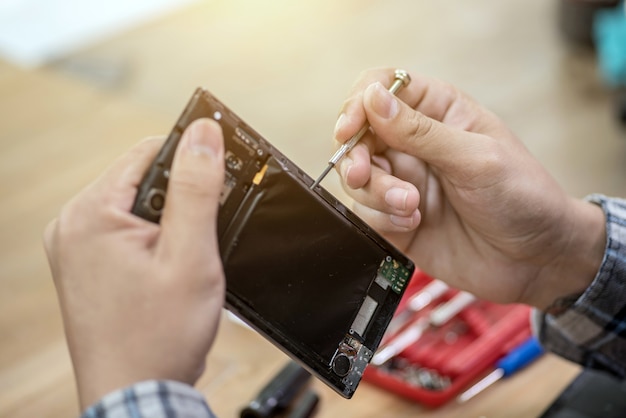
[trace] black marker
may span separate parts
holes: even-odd
[[[256,398],[249,403],[241,412],[240,418],[267,418],[272,417],[277,413],[287,408],[299,392],[303,386],[310,378],[310,374],[300,366],[294,362],[290,361],[259,393]]]
[[[315,392],[311,390],[307,390],[302,396],[300,400],[293,406],[293,410],[290,412],[287,418],[308,418],[312,416],[316,408],[319,401],[319,396]]]

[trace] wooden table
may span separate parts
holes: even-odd
[[[144,109],[114,94],[109,94],[46,70],[24,71],[0,62],[0,113],[2,120],[0,131],[0,197],[0,287],[0,417],[55,417],[76,415],[78,411],[71,366],[63,337],[63,331],[54,290],[41,244],[41,234],[46,223],[56,215],[64,202],[95,177],[116,157],[141,138],[168,130],[174,116]],[[363,382],[352,401],[344,400],[316,380],[313,385],[322,397],[317,417],[438,417],[483,416],[530,417],[539,414],[575,375],[578,368],[549,354],[529,368],[462,406],[451,404],[436,410],[428,410]],[[254,332],[224,318],[214,347],[209,357],[207,371],[198,385],[220,417],[234,417],[240,409],[287,360],[282,353]]]
[[[310,174],[321,172],[332,149],[330,140],[337,110],[358,72],[371,66],[396,65],[453,81],[501,116],[571,194],[580,196],[594,191],[626,195],[624,183],[626,143],[611,117],[611,104],[595,73],[594,57],[588,52],[567,49],[559,40],[551,1],[504,2],[496,0],[419,2],[403,0],[392,2],[278,1],[269,8],[266,3],[236,0],[228,2],[205,2],[75,54],[41,70],[21,70],[0,61],[0,417],[69,417],[78,414],[74,383],[55,294],[41,244],[42,230],[67,200],[102,171],[117,156],[145,136],[167,133],[195,86],[207,86]],[[352,401],[343,400],[318,382],[312,383],[322,396],[318,417],[536,417],[577,373],[579,368],[549,354],[530,367],[462,406],[452,404],[430,411],[363,382]],[[224,318],[205,373],[198,385],[219,417],[233,417],[285,362],[285,356],[256,334]],[[341,198],[338,183],[329,176],[326,187]]]

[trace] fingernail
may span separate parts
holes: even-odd
[[[344,179],[347,179],[350,171],[353,165],[353,161],[350,157],[346,156],[342,160],[341,164],[341,168],[340,170]]]
[[[413,224],[413,220],[412,217],[405,217],[393,215],[390,215],[390,220],[393,225],[403,228],[407,228],[407,229],[411,228]]]
[[[409,216],[404,216],[390,215],[390,220],[392,224],[399,227],[407,229],[411,229],[416,227],[420,222],[421,216],[420,211],[416,210]]]
[[[406,189],[398,188],[392,188],[386,192],[385,197],[385,202],[390,206],[398,210],[402,211],[406,209],[406,203],[408,195],[408,191]]]
[[[203,155],[216,156],[216,145],[212,138],[211,125],[206,121],[195,121],[186,129],[184,135],[188,145],[189,150],[196,155]]]
[[[398,105],[396,97],[391,94],[388,90],[384,88],[380,82],[375,82],[367,88],[372,108],[377,114],[383,118],[388,119],[395,117],[398,113]]]
[[[342,113],[337,120],[334,131],[335,138],[336,137],[338,132],[342,130],[347,124],[348,122],[348,118],[346,114]]]

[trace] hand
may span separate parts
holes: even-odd
[[[223,139],[219,125],[212,121],[202,120],[195,122],[186,130],[178,148],[171,172],[167,201],[160,226],[134,216],[130,211],[141,179],[162,144],[162,140],[145,140],[114,163],[104,175],[69,202],[45,231],[44,241],[61,307],[67,340],[77,379],[80,402],[84,409],[110,391],[147,379],[168,379],[194,384],[203,371],[205,359],[214,339],[224,298],[225,285],[216,236],[216,219],[223,178]]]
[[[582,292],[595,276],[603,256],[606,239],[603,210],[592,204],[569,197],[550,175],[496,116],[450,85],[414,74],[411,83],[395,97],[385,90],[393,76],[392,68],[366,71],[359,79],[342,108],[335,132],[336,140],[342,143],[355,134],[367,119],[373,128],[338,166],[345,190],[355,201],[355,212],[413,259],[419,268],[431,275],[483,298],[499,302],[523,302],[544,308],[560,297]]]

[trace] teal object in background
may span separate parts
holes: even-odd
[[[596,47],[600,70],[603,78],[610,87],[626,87],[626,5],[623,1],[616,8],[608,9],[598,10],[595,16],[593,28],[594,41]]]

